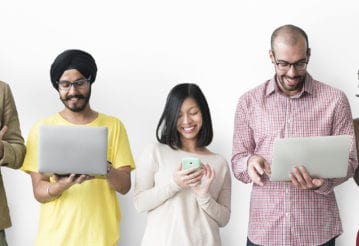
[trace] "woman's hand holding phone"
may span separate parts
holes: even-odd
[[[176,184],[183,188],[186,188],[197,185],[201,180],[203,173],[201,167],[201,163],[199,159],[197,158],[183,158],[181,162],[174,175],[174,177]]]

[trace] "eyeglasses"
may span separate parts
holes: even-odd
[[[91,77],[90,75],[89,78],[78,79],[78,80],[72,82],[65,80],[57,81],[58,86],[60,90],[65,91],[69,91],[71,87],[72,86],[73,86],[77,89],[82,89],[86,87],[90,81]]]
[[[277,61],[276,57],[274,56],[275,63],[277,66],[279,70],[284,71],[289,71],[292,65],[296,71],[302,71],[306,69],[308,62],[307,58],[301,60],[294,63],[290,63],[285,61]]]

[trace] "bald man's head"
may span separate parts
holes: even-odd
[[[309,44],[307,34],[300,28],[296,26],[292,25],[285,25],[278,28],[272,33],[271,40],[271,47],[272,51],[275,51],[275,45],[277,41],[288,44],[289,45],[294,46],[300,42],[304,41],[306,45],[306,49],[309,50]]]

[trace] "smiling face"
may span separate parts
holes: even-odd
[[[69,89],[64,90],[59,87],[59,92],[60,98],[63,103],[67,109],[73,112],[81,112],[88,108],[89,108],[89,101],[91,94],[91,86],[88,81],[80,86],[75,84],[70,85]],[[74,69],[70,69],[65,71],[59,79],[59,83],[66,82],[66,83],[70,82],[71,83],[85,79],[86,79],[78,70]]]
[[[177,130],[181,139],[182,145],[186,145],[187,142],[196,142],[203,123],[202,114],[198,105],[194,99],[188,96],[183,102],[181,106],[177,121]]]
[[[278,36],[275,40],[273,50],[270,50],[270,57],[275,67],[276,77],[276,81],[280,89],[284,94],[288,96],[292,96],[300,92],[304,84],[305,78],[307,72],[306,67],[306,63],[309,61],[310,51],[307,47],[307,44],[304,37],[298,37],[294,43],[287,40],[286,37]],[[282,68],[286,66],[285,70]],[[301,65],[305,64],[305,66]]]

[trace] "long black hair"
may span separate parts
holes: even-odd
[[[213,133],[212,122],[210,112],[207,101],[204,95],[198,85],[191,83],[181,83],[172,88],[167,97],[166,103],[158,124],[156,130],[156,137],[159,142],[163,144],[169,145],[173,149],[180,149],[182,145],[179,134],[177,130],[177,122],[180,109],[185,99],[189,98],[193,98],[197,103],[202,115],[202,119],[203,123],[198,136],[196,145],[199,147],[205,147],[209,145],[212,141],[213,137]]]

